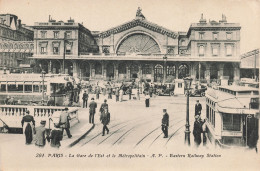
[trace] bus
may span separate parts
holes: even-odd
[[[206,93],[206,115],[207,119],[206,124],[206,130],[209,140],[214,144],[224,148],[242,147],[246,147],[250,144],[249,140],[253,132],[257,135],[259,134],[259,90],[253,87],[237,86],[221,86],[216,89],[209,88]]]

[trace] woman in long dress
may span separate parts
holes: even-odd
[[[35,130],[35,121],[33,116],[28,114],[30,113],[27,109],[26,114],[27,115],[23,117],[21,123],[23,128],[23,132],[25,135],[26,140],[26,144],[31,144],[33,138],[33,134]]]

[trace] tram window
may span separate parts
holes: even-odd
[[[44,84],[44,92],[46,92],[47,88],[46,84],[45,86]],[[42,85],[40,85],[40,92],[42,92]]]
[[[6,84],[1,84],[1,88],[0,91],[2,92],[6,92]]]
[[[51,83],[51,93],[60,94],[64,94],[65,92],[65,84],[61,83],[57,84],[59,83]]]
[[[206,109],[206,116],[209,120],[209,106],[207,104]]]
[[[253,91],[254,96],[255,95],[259,95],[259,92],[257,91]]]
[[[24,86],[25,88],[25,92],[27,93],[31,93],[32,91],[32,85],[26,85]]]
[[[241,116],[239,115],[227,114],[223,114],[223,130],[238,131],[240,131],[241,125]]]
[[[38,85],[33,85],[33,92],[40,92],[40,86]]]
[[[23,85],[17,84],[8,84],[8,92],[23,92]]]

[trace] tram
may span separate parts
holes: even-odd
[[[79,88],[76,84],[74,79],[68,75],[52,74],[45,74],[47,75],[39,74],[4,74],[0,76],[0,100],[1,98],[0,104],[12,104],[10,105],[19,104],[27,105],[34,104],[45,103],[46,106],[49,101],[51,106],[60,106],[64,104],[68,99],[72,102],[78,102],[78,96]]]
[[[207,119],[206,124],[206,129],[208,137],[212,144],[214,144],[223,148],[245,147],[249,146],[249,142],[250,136],[254,136],[259,134],[258,130],[259,128],[259,90],[253,87],[237,86],[220,86],[217,90],[209,88],[206,93],[206,115]]]
[[[6,129],[9,132],[13,132],[9,130],[18,130],[18,132],[21,132],[21,121],[22,117],[26,114],[26,110],[30,112],[30,115],[34,116],[36,124],[39,125],[41,120],[45,120],[47,122],[46,127],[50,126],[50,119],[56,111],[63,111],[65,107],[69,107],[69,112],[72,117],[78,120],[78,105],[80,88],[74,78],[68,75],[54,74],[4,74],[0,76],[0,120],[0,132],[5,132]]]

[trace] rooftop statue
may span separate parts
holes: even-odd
[[[145,19],[145,18],[141,11],[143,10],[139,7],[138,8],[136,14],[136,18],[138,18]]]

